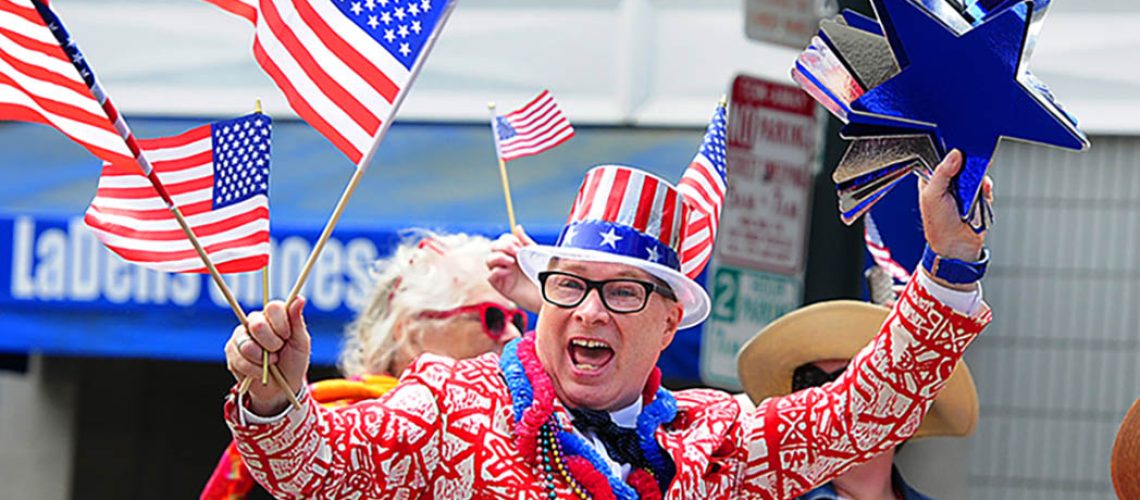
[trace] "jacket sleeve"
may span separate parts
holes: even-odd
[[[439,356],[423,355],[402,377],[399,385],[380,398],[330,410],[317,404],[307,392],[302,396],[302,409],[290,411],[284,418],[269,424],[241,424],[235,399],[231,397],[225,405],[225,416],[243,460],[256,480],[277,498],[415,498],[428,488],[431,476],[439,465],[444,416],[442,400],[448,381],[452,374],[454,361]]]
[[[834,382],[786,396],[764,400],[752,415],[743,419],[748,457],[741,488],[744,496],[766,498],[793,498],[841,474],[849,468],[899,444],[912,436],[968,346],[991,319],[990,309],[983,304],[972,316],[964,315],[938,300],[918,279],[912,279],[874,340],[853,359],[844,374]]]

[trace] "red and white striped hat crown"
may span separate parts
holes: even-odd
[[[550,258],[555,257],[566,259],[627,264],[643,270],[669,284],[683,306],[685,312],[680,327],[696,325],[708,315],[710,299],[703,287],[681,272],[680,252],[691,208],[677,188],[659,177],[632,167],[620,165],[601,165],[588,171],[572,207],[567,222],[554,246],[534,245],[522,248],[518,260],[525,274],[537,283],[537,273],[547,269]]]
[[[625,241],[622,249],[630,256],[638,256],[680,271],[679,258],[680,244],[689,208],[676,188],[671,184],[651,174],[629,167],[617,165],[602,165],[588,171],[573,205],[563,233],[563,239],[569,228],[591,223],[620,231],[632,230],[638,234],[636,240],[647,239],[651,241],[626,241],[625,237],[617,241]],[[618,251],[618,243],[610,248]]]

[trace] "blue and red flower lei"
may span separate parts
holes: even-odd
[[[662,425],[673,421],[677,412],[676,401],[670,392],[660,386],[660,370],[654,368],[641,395],[645,405],[637,420],[637,434],[642,451],[652,469],[633,469],[625,481],[614,474],[596,450],[576,433],[561,429],[554,416],[554,391],[552,383],[537,356],[535,349],[535,332],[530,332],[521,339],[511,342],[505,347],[500,363],[512,399],[515,424],[516,445],[525,460],[538,468],[545,479],[550,498],[555,498],[553,475],[559,472],[579,496],[597,499],[661,499],[673,475],[673,465],[655,441],[655,432]]]

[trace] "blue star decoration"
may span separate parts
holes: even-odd
[[[909,0],[871,0],[880,24],[901,69],[900,73],[851,102],[851,125],[884,129],[908,129],[931,134],[944,155],[952,149],[960,149],[965,157],[965,164],[955,186],[959,212],[963,219],[970,218],[983,180],[1001,139],[1009,138],[1078,150],[1088,149],[1088,140],[1072,120],[1043,93],[1040,87],[1029,82],[1026,59],[1033,45],[1030,29],[1034,6],[1030,1],[1009,4],[960,35],[925,9]]]

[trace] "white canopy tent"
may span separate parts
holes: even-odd
[[[486,119],[485,101],[496,100],[503,106],[519,105],[543,87],[551,89],[577,123],[701,126],[717,96],[725,91],[733,75],[742,72],[789,82],[788,72],[797,51],[745,39],[741,0],[545,0],[541,2],[514,2],[503,0],[462,0],[399,117],[409,121],[480,121]],[[267,111],[279,117],[290,113],[282,97],[255,65],[250,52],[252,30],[246,22],[202,1],[184,0],[139,1],[59,0],[56,5],[112,95],[126,113],[154,115],[225,115],[249,111],[255,98],[261,98]],[[1140,69],[1140,4],[1124,0],[1054,1],[1031,66],[1090,133],[1131,134],[1140,131]]]

